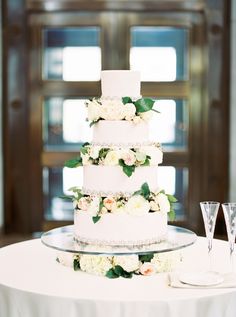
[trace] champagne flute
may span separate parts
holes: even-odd
[[[230,256],[231,272],[235,271],[234,270],[234,263],[233,254],[235,241],[236,233],[236,203],[223,203],[222,206],[225,220],[227,232],[228,239],[229,243],[230,251]]]
[[[205,202],[200,202],[200,205],[204,222],[204,225],[207,239],[208,243],[208,251],[209,267],[209,271],[212,271],[212,244],[214,233],[216,221],[217,216],[220,204],[219,202],[211,201],[203,201]]]

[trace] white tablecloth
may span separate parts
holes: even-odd
[[[70,268],[61,265],[55,261],[56,251],[46,247],[38,239],[19,243],[0,249],[0,317],[136,317],[223,317],[236,317],[236,288],[226,289],[176,289],[168,286],[166,272],[152,277],[135,276],[131,279],[120,278],[113,280],[80,272],[75,272]],[[197,242],[192,246],[182,250],[183,262],[179,268],[181,270],[188,270],[205,268],[207,264],[206,255],[206,239],[198,238]],[[214,239],[213,250],[214,269],[225,273],[229,268],[228,243]]]

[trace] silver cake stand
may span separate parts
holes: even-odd
[[[180,227],[168,225],[168,231],[167,238],[164,242],[155,243],[147,245],[135,246],[120,246],[98,245],[79,243],[74,241],[73,232],[73,225],[70,225],[54,229],[44,233],[41,238],[42,243],[48,247],[61,251],[84,254],[103,255],[105,256],[110,255],[121,255],[142,254],[157,253],[173,251],[181,249],[191,245],[196,241],[197,237],[195,233],[187,229]]]

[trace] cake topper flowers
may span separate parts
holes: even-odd
[[[141,98],[137,100],[134,100],[127,96],[120,99],[110,99],[94,98],[86,102],[88,109],[88,119],[90,122],[90,126],[96,123],[100,120],[126,120],[131,122],[138,123],[142,121],[148,121],[152,115],[151,111],[160,112],[153,108],[155,101],[149,98]]]

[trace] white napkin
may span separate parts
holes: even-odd
[[[226,273],[222,274],[223,278],[224,278],[222,283],[215,285],[206,286],[204,285],[198,286],[184,283],[180,281],[178,273],[169,273],[168,276],[168,282],[170,287],[177,288],[181,288],[188,289],[186,288],[196,289],[200,289],[202,288],[207,289],[205,288],[211,289],[216,288],[214,289],[225,288],[236,288],[236,273]]]

